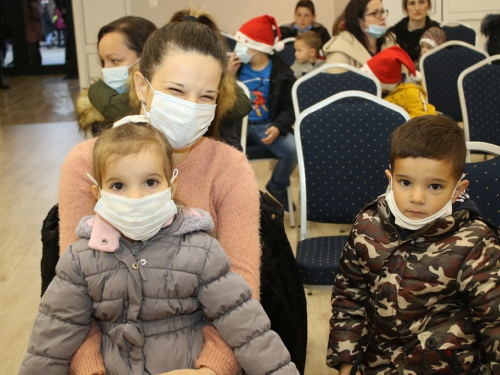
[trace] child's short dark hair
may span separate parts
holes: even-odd
[[[306,8],[310,10],[312,15],[314,16],[315,14],[315,8],[314,3],[310,0],[299,0],[296,5],[295,10],[296,12],[297,10],[297,9],[301,7]]]
[[[453,175],[457,181],[460,179],[465,167],[466,151],[465,137],[464,132],[455,121],[443,116],[428,115],[413,118],[396,129],[391,136],[391,147],[390,162],[393,166],[396,159],[410,157],[415,158],[420,157],[437,160],[447,160],[452,163]]]
[[[319,52],[322,46],[322,40],[320,36],[316,32],[312,31],[310,31],[303,33],[299,33],[295,38],[296,41],[302,41],[309,47],[314,49],[318,52]]]

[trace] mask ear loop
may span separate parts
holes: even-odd
[[[173,174],[170,182],[172,184],[176,179],[178,175],[178,170],[177,168],[173,170]]]
[[[86,175],[99,189],[100,191],[101,189],[101,188],[98,183],[93,176],[92,176],[88,173],[86,173]]]

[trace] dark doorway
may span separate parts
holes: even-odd
[[[78,76],[72,5],[71,0],[0,0],[0,4],[4,2],[4,15],[3,19],[5,40],[1,41],[2,45],[3,71],[4,75],[66,74],[74,79]]]

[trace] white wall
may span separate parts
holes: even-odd
[[[100,73],[96,42],[98,30],[104,25],[115,19],[125,15],[135,15],[149,19],[159,27],[165,24],[176,10],[186,8],[189,4],[202,7],[215,16],[221,28],[231,33],[235,33],[242,24],[252,18],[264,14],[269,14],[274,16],[279,24],[293,21],[293,17],[296,0],[117,0],[72,0],[77,48],[80,83],[81,87],[87,87],[90,83],[90,77],[98,77]],[[479,26],[482,19],[488,12],[500,12],[500,0],[431,0],[432,4],[431,18],[439,22],[451,20],[458,20],[469,24],[479,32]],[[342,12],[349,0],[314,0],[317,16],[317,20],[330,30],[336,17]],[[400,20],[404,16],[402,8],[402,0],[383,0],[384,7],[390,11],[386,26],[391,26]],[[480,38],[478,46],[482,47],[485,40]]]

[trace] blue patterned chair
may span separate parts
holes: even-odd
[[[481,213],[483,218],[496,225],[500,225],[500,159],[497,157],[500,156],[500,146],[489,143],[481,142],[467,142],[467,147],[468,151],[474,151],[495,156],[495,158],[477,162],[470,162],[466,164],[466,178],[470,183],[467,192],[471,198],[477,205]]]
[[[363,91],[381,97],[381,88],[380,83],[375,76],[371,75],[349,65],[337,63],[326,64],[319,68],[314,70],[300,78],[296,81],[292,89],[292,97],[296,119],[301,112],[315,104],[333,95],[343,91],[352,90]],[[332,73],[326,72],[332,69],[340,71],[339,73]]]
[[[221,33],[225,38],[228,46],[228,50],[232,52],[232,50],[233,52],[237,42],[233,35],[230,34],[224,31],[221,32]]]
[[[347,91],[335,95],[318,103],[302,112],[296,121],[295,136],[297,147],[300,182],[300,237],[297,247],[296,257],[305,287],[332,286],[334,281],[342,251],[348,236],[309,237],[308,222],[351,224],[361,209],[385,191],[388,182],[383,171],[389,167],[389,137],[395,128],[407,121],[410,117],[402,108],[375,96],[361,91]]]
[[[244,116],[246,117],[242,120],[241,129],[241,136],[240,140],[243,151],[243,153],[247,155],[249,162],[265,161],[269,161],[273,162],[277,160],[275,156],[269,151],[264,147],[256,145],[247,145],[248,116]],[[289,212],[290,225],[292,228],[295,227],[295,215],[292,197],[292,191],[290,185],[287,190],[287,198],[290,211]],[[250,94],[249,90],[245,84],[240,81],[237,81],[238,86],[242,88],[246,95],[250,98]]]
[[[295,39],[294,37],[290,37],[282,40],[284,44],[284,49],[280,51],[275,51],[276,54],[289,66],[291,66],[295,61],[295,52],[294,43]]]
[[[461,22],[455,21],[451,21],[446,23],[441,25],[441,26],[447,37],[447,40],[450,41],[455,40],[464,42],[474,46],[476,46],[477,42],[477,36],[476,32],[473,28],[466,24]]]
[[[496,55],[486,59],[470,67],[462,72],[458,80],[458,88],[464,125],[464,129],[467,141],[478,141],[487,142],[500,145],[500,65],[490,64],[494,61],[500,61],[500,56]]]
[[[456,41],[449,41],[433,49],[422,56],[420,63],[424,88],[427,93],[427,102],[435,106],[437,111],[441,112],[457,121],[462,121],[462,115],[458,93],[458,77],[464,70],[488,57],[485,52],[464,42]]]

